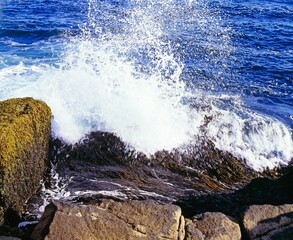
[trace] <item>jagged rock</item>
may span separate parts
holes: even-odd
[[[209,239],[218,240],[234,240],[241,239],[241,233],[239,225],[234,221],[225,215],[221,213],[215,212],[209,212],[201,214],[195,216],[190,220],[186,221],[186,240],[193,240],[203,239],[207,240]]]
[[[0,223],[4,222],[3,215],[7,224],[14,224],[23,209],[24,202],[33,195],[39,187],[46,167],[46,163],[48,154],[51,124],[51,110],[44,102],[38,101],[31,98],[25,98],[21,99],[12,99],[0,102],[0,219]]]
[[[263,205],[253,205],[248,208],[243,215],[243,225],[249,239],[293,239],[293,204],[286,204],[281,206]]]
[[[65,190],[73,192],[83,191],[87,188],[102,192],[106,189],[109,191],[117,191],[129,199],[137,200],[148,199],[153,199],[169,203],[187,196],[195,195],[198,196],[206,192],[216,193],[231,192],[231,189],[239,188],[260,174],[251,169],[239,160],[228,153],[218,150],[210,141],[202,143],[199,141],[195,146],[190,146],[184,151],[174,149],[172,152],[165,151],[161,151],[151,156],[146,156],[142,153],[138,153],[132,150],[118,137],[111,133],[97,131],[89,134],[79,142],[73,145],[67,144],[58,139],[54,139],[52,143],[51,154],[53,162],[57,162],[57,171],[60,176],[70,177],[71,181]],[[111,184],[100,184],[99,180],[111,179]],[[75,201],[84,201],[81,196],[73,196]],[[108,197],[100,194],[92,197],[94,198]],[[145,192],[151,192],[156,195],[146,195]],[[96,183],[87,179],[97,179]]]
[[[274,205],[293,204],[293,167],[291,166],[283,169],[283,174],[279,179],[259,178],[253,179],[250,183],[241,189],[230,193],[197,195],[190,195],[179,200],[175,204],[181,207],[183,215],[188,218],[190,218],[197,214],[205,212],[221,212],[229,216],[237,218],[251,205],[260,205],[269,204]]]
[[[92,239],[109,239],[113,240],[130,239],[178,239],[182,238],[182,229],[180,230],[182,220],[181,209],[174,205],[164,205],[156,203],[152,201],[138,201],[116,202],[106,199],[95,205],[73,205],[61,203],[56,203],[57,210],[54,214],[53,220],[49,227],[49,232],[45,239],[62,239],[60,238],[85,240]],[[44,238],[43,231],[48,225],[48,221],[41,221],[32,235],[32,239],[40,239]],[[52,215],[52,205],[50,209]],[[49,218],[46,212],[44,214]]]

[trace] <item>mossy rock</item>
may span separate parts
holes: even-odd
[[[21,98],[16,99],[11,99],[4,101],[0,101],[0,209],[4,214],[6,223],[11,223],[15,217],[20,215],[24,204],[36,191],[40,186],[40,182],[46,169],[48,161],[48,153],[51,130],[51,110],[44,102],[35,100],[31,98]],[[0,224],[4,220],[0,213]]]

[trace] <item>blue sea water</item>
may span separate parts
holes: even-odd
[[[230,0],[169,0],[149,1],[131,0],[117,1],[79,0],[1,0],[0,8],[0,99],[29,96],[44,100],[53,109],[53,135],[69,142],[77,142],[87,133],[94,130],[100,130],[113,132],[138,151],[150,154],[163,149],[169,150],[189,144],[194,144],[196,136],[203,135],[213,141],[217,147],[247,161],[250,166],[258,170],[280,164],[287,164],[293,157],[292,131],[293,127],[293,1],[257,0],[240,1]],[[203,133],[201,126],[205,125],[205,116],[212,119]]]

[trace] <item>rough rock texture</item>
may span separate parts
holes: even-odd
[[[48,153],[51,124],[51,110],[44,102],[38,101],[31,98],[25,98],[21,99],[12,99],[0,102],[0,223],[3,223],[3,213],[6,222],[12,225],[22,211],[24,202],[38,189],[45,170]]]
[[[204,240],[204,236],[201,231],[197,229],[195,224],[192,223],[194,222],[190,221],[192,220],[186,219],[185,240]]]
[[[243,217],[240,222],[241,226],[244,226],[243,235],[241,235],[240,227],[234,218],[229,217],[219,212],[208,212],[196,215],[191,219],[185,219],[181,214],[181,209],[175,205],[169,204],[162,205],[153,201],[137,201],[115,202],[112,200],[104,199],[93,205],[83,205],[59,203],[52,203],[47,206],[39,224],[35,227],[30,239],[34,240],[45,239],[49,240],[54,239],[66,239],[81,240],[85,239],[89,240],[102,239],[161,239],[196,240],[220,240],[255,239],[293,239],[293,205],[285,205],[275,206],[269,205],[253,206],[249,207],[247,211],[243,213]]]
[[[278,179],[260,178],[253,179],[251,182],[241,189],[233,192],[228,193],[216,194],[216,193],[200,195],[190,195],[179,200],[175,204],[181,207],[183,215],[188,218],[192,218],[194,215],[206,212],[221,212],[229,216],[237,218],[251,205],[262,205],[267,204],[274,205],[293,204],[293,168],[291,165],[290,167],[283,169],[281,175]]]
[[[171,152],[165,151],[160,151],[153,155],[149,156],[130,150],[123,141],[113,133],[99,132],[92,132],[81,141],[73,145],[69,145],[56,138],[52,143],[52,160],[58,162],[58,167],[57,172],[62,176],[64,175],[72,177],[70,187],[80,191],[84,190],[81,183],[81,178],[83,184],[92,186],[93,182],[86,183],[86,179],[90,179],[94,178],[100,180],[109,178],[119,184],[128,187],[128,191],[122,192],[128,197],[135,200],[139,199],[152,198],[149,196],[144,196],[137,191],[129,189],[135,189],[157,193],[156,200],[158,199],[158,195],[163,196],[160,201],[172,198],[170,202],[185,196],[195,195],[197,196],[203,192],[220,193],[227,192],[245,185],[252,179],[260,175],[251,169],[241,161],[230,154],[216,149],[213,143],[207,140],[198,140],[195,145],[188,146],[185,152],[175,150]],[[98,184],[95,189],[102,190]],[[106,186],[114,190],[113,186]],[[138,196],[138,198],[133,198],[133,196]]]
[[[178,240],[183,240],[185,237],[185,220],[184,216],[181,216],[180,218],[180,222],[178,234],[179,234],[178,236]]]
[[[49,233],[45,239],[72,239],[86,240],[103,239],[116,240],[127,239],[180,239],[179,234],[183,238],[180,228],[181,211],[180,208],[174,205],[163,205],[150,201],[141,201],[115,202],[111,200],[102,200],[98,205],[73,205],[57,203],[56,205],[57,209],[53,220],[49,228]],[[32,235],[31,239],[41,239],[45,236],[42,234],[42,229],[47,227],[50,220],[41,222],[36,228]]]
[[[234,240],[241,239],[241,233],[239,225],[233,221],[225,215],[221,213],[217,213],[207,212],[208,213],[201,214],[194,216],[192,220],[186,220],[186,239],[189,240],[205,239],[206,240],[210,239],[217,240]]]
[[[249,239],[259,239],[257,238],[266,239],[293,239],[293,204],[286,204],[281,206],[263,205],[251,205],[243,215],[243,225]]]

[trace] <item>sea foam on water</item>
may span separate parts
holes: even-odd
[[[30,96],[44,100],[53,110],[53,136],[70,143],[76,143],[92,131],[105,131],[112,132],[137,151],[150,155],[160,150],[171,150],[190,144],[198,144],[193,140],[200,134],[202,125],[206,128],[205,137],[212,141],[217,148],[231,153],[241,159],[245,159],[250,166],[258,170],[268,167],[272,168],[279,164],[287,164],[293,157],[293,148],[292,135],[288,127],[279,121],[252,111],[245,106],[239,96],[229,96],[233,103],[228,103],[225,98],[215,94],[197,90],[195,85],[191,91],[181,77],[184,65],[173,49],[173,44],[168,38],[166,23],[172,19],[178,20],[185,11],[181,5],[179,10],[176,1],[131,1],[114,15],[104,10],[101,14],[98,1],[91,0],[89,4],[88,22],[81,26],[81,35],[65,38],[64,49],[59,61],[54,65],[43,64],[27,65],[21,63],[13,67],[4,67],[0,73],[1,98]],[[205,19],[211,17],[203,11],[199,23],[204,27]],[[200,3],[189,1],[183,4],[187,8]],[[205,57],[214,58],[214,53]],[[101,16],[105,20],[100,24]],[[206,117],[210,119],[207,124]],[[228,30],[224,29],[226,35]]]

